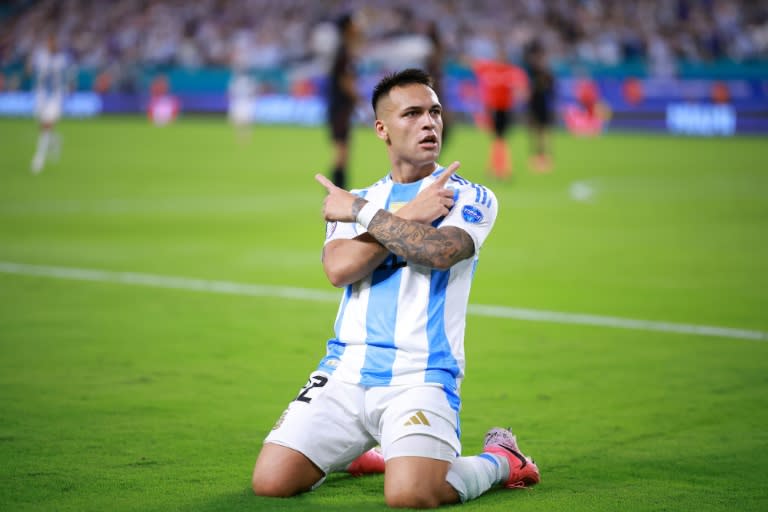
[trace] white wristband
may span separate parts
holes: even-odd
[[[363,207],[358,213],[356,219],[357,223],[358,223],[367,229],[369,224],[377,212],[382,209],[370,202],[367,202]]]

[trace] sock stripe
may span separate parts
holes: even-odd
[[[477,456],[481,457],[490,461],[496,466],[498,467],[499,463],[495,456],[492,455],[487,453],[482,453]]]

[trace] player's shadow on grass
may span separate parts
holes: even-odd
[[[386,506],[383,492],[384,480],[382,475],[365,476],[357,478],[344,474],[335,474],[329,476],[325,483],[317,490],[289,498],[268,498],[255,496],[249,486],[244,487],[241,491],[223,494],[208,502],[182,509],[198,512],[227,512],[248,511],[269,512],[273,511],[304,512],[308,510],[349,512],[370,511],[386,511],[393,510]]]

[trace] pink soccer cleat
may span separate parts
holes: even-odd
[[[375,447],[365,452],[349,464],[346,470],[353,476],[358,477],[367,474],[385,473],[385,461],[379,448]]]
[[[518,448],[516,438],[510,429],[498,428],[493,428],[487,432],[484,441],[484,452],[504,457],[508,460],[510,469],[509,478],[502,484],[507,488],[521,488],[531,486],[540,482],[541,478],[538,468],[532,458],[524,456]]]

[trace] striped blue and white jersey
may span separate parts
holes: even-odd
[[[494,223],[498,209],[496,198],[489,189],[453,175],[445,186],[455,189],[455,203],[449,214],[433,223],[437,227],[456,226],[466,231],[474,241],[475,255],[459,262],[447,270],[440,270],[408,262],[392,254],[368,277],[345,288],[335,322],[335,337],[328,341],[326,357],[321,361],[319,369],[330,373],[344,381],[369,386],[381,386],[426,383],[440,384],[457,393],[464,374],[465,365],[464,342],[465,320],[470,289],[480,250]],[[432,183],[445,170],[441,166],[432,174],[417,182],[406,184],[396,183],[388,176],[366,189],[352,191],[374,204],[394,213]],[[326,241],[353,238],[366,231],[358,223],[327,223]]]
[[[35,54],[33,58],[33,65],[35,76],[35,93],[37,102],[50,101],[62,101],[67,91],[69,76],[69,61],[67,56],[62,52],[57,52],[53,53],[47,49],[39,49]]]

